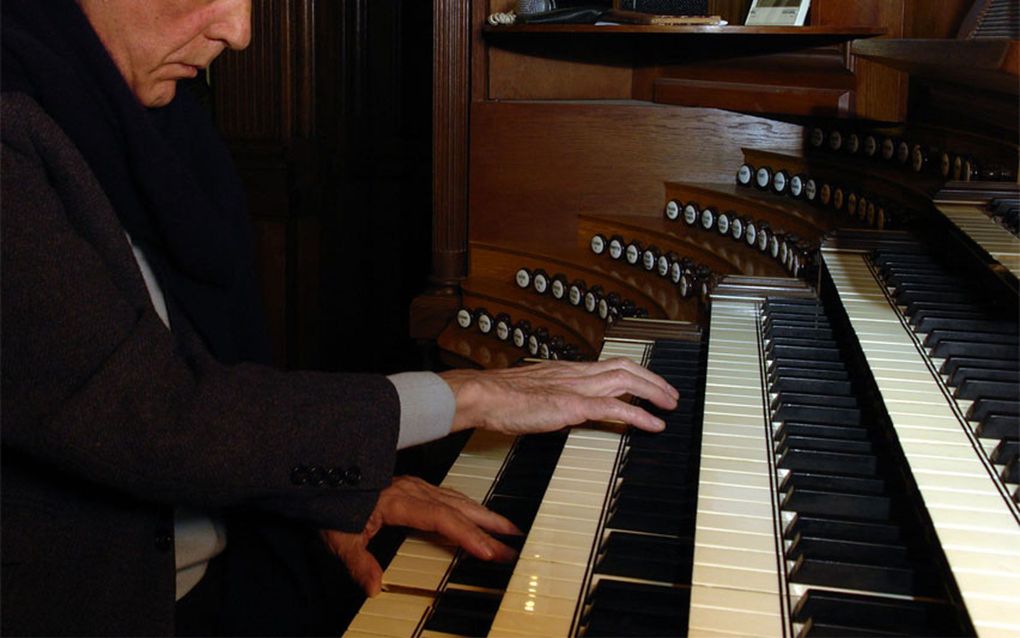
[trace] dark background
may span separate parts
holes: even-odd
[[[432,40],[431,3],[417,0],[262,0],[253,4],[253,41],[246,51],[225,53],[209,71],[210,101],[218,126],[231,147],[249,194],[250,210],[257,230],[260,279],[272,330],[275,362],[283,367],[382,372],[421,367],[425,361],[407,333],[409,300],[426,287],[429,268],[431,207],[431,110]]]

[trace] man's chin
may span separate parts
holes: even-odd
[[[159,108],[167,105],[172,101],[176,93],[176,81],[172,82],[162,82],[143,95],[137,96],[142,104],[148,108]]]

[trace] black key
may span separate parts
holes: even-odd
[[[977,301],[973,293],[966,291],[932,290],[907,290],[897,291],[895,297],[898,304],[910,307],[915,304],[926,302],[967,305],[974,305]]]
[[[781,506],[784,510],[809,515],[829,517],[841,517],[862,521],[888,521],[891,515],[891,501],[888,497],[882,496],[792,489],[787,492],[782,501]]]
[[[929,280],[933,281],[937,281],[945,277],[944,271],[936,266],[908,267],[897,266],[884,268],[880,271],[881,277],[888,287],[899,287],[905,282],[913,282]]]
[[[514,569],[515,563],[500,563],[482,560],[469,556],[463,555],[456,563],[450,575],[450,582],[501,591],[505,591]]]
[[[541,503],[541,497],[545,491],[544,486],[538,495],[530,495],[526,497],[509,496],[505,494],[494,494],[485,502],[488,508],[512,521],[520,530],[525,531],[529,530]]]
[[[810,377],[798,377],[778,376],[771,389],[776,392],[784,392],[814,394],[822,394],[836,396],[849,396],[852,392],[852,387],[849,381],[821,379]]]
[[[439,594],[432,613],[425,625],[427,630],[467,636],[482,636],[488,633],[502,598],[502,594],[447,589]]]
[[[792,435],[825,438],[832,438],[862,440],[868,439],[868,429],[858,426],[842,426],[826,424],[809,423],[794,421],[784,421],[774,433],[777,440],[783,437]]]
[[[688,459],[673,459],[661,454],[655,454],[650,450],[632,450],[626,459],[619,475],[626,480],[631,480],[645,482],[671,483],[675,484],[687,479],[692,471],[693,465]]]
[[[493,491],[501,494],[524,497],[534,497],[536,493],[540,497],[548,483],[551,474],[543,472],[534,472],[525,467],[505,469],[497,481]]]
[[[902,533],[898,525],[890,523],[856,521],[835,519],[808,515],[797,515],[784,529],[784,537],[791,540],[799,534],[807,536],[818,536],[827,538],[869,542],[892,543],[899,542],[902,538]]]
[[[986,332],[968,331],[957,329],[937,329],[929,332],[923,341],[924,346],[933,348],[943,341],[957,341],[973,343],[991,343],[1016,346],[1019,342],[1017,334],[992,333]]]
[[[1020,440],[1014,438],[1012,439],[1003,439],[998,443],[990,456],[990,460],[996,464],[1006,464],[1009,460],[1017,458],[1020,453]]]
[[[969,312],[973,318],[987,317],[990,313],[988,308],[972,303],[957,302],[951,303],[947,301],[915,301],[907,305],[906,313],[909,317],[913,317],[922,311],[930,311],[940,315],[950,312]]]
[[[977,310],[964,308],[965,309],[947,310],[940,311],[934,308],[932,309],[921,309],[912,314],[910,319],[915,331],[923,333],[932,328],[956,321],[982,321],[987,319],[988,315]]]
[[[905,634],[852,626],[826,624],[809,620],[798,633],[797,638],[894,638],[899,637],[908,638],[911,634]]]
[[[857,398],[853,396],[846,396],[789,392],[779,392],[772,403],[773,408],[778,406],[794,404],[803,405],[812,405],[845,408],[857,408]]]
[[[676,539],[659,537],[612,530],[604,543],[595,570],[598,573],[670,583],[689,583],[692,563],[693,544],[691,537]]]
[[[824,437],[812,437],[796,435],[789,435],[777,438],[775,445],[777,453],[781,454],[790,448],[795,448],[807,450],[839,452],[858,454],[865,454],[872,453],[872,446],[870,441],[857,439],[845,439]]]
[[[768,368],[770,375],[779,370],[789,369],[791,368],[801,370],[801,374],[807,374],[816,375],[823,378],[818,372],[821,371],[829,371],[839,373],[846,374],[845,366],[840,360],[824,361],[816,361],[799,359],[783,358],[781,359],[774,359],[768,362]]]
[[[689,455],[700,446],[700,440],[694,436],[695,430],[692,426],[687,428],[672,428],[660,433],[652,433],[636,430],[631,430],[627,443],[632,449],[642,450],[649,449],[670,452],[681,455]]]
[[[790,298],[780,300],[768,299],[764,305],[764,310],[766,315],[775,317],[788,316],[825,316],[824,310],[817,300],[795,300]],[[802,301],[806,303],[799,303]]]
[[[865,565],[800,557],[790,571],[790,580],[795,583],[913,596],[927,595],[931,590],[931,579],[912,568],[877,565]]]
[[[689,535],[693,527],[693,518],[696,502],[696,493],[693,487],[668,489],[655,485],[634,485],[625,480],[614,500],[607,527],[617,529],[678,536],[685,534]]]
[[[829,332],[829,337],[831,337],[831,326],[828,321],[824,316],[805,316],[793,318],[773,317],[767,316],[763,324],[763,333],[769,336],[773,336],[776,331],[780,331],[790,333],[798,333],[798,331],[808,331]]]
[[[1015,382],[1004,382],[976,379],[966,379],[956,389],[954,394],[957,398],[968,399],[997,399],[1013,401],[1020,401],[1020,386]]]
[[[1015,384],[1016,385],[1020,384],[1020,369],[993,369],[973,367],[957,367],[954,372],[948,379],[948,384],[952,386],[959,386],[970,380],[990,381]]]
[[[991,414],[977,425],[975,432],[979,438],[985,438],[1000,439],[1010,437],[1015,437],[1020,427],[1020,416],[1014,415]]]
[[[814,361],[841,362],[841,354],[837,348],[828,348],[824,347],[785,345],[779,344],[772,347],[770,353],[770,358],[775,361],[803,360]]]
[[[667,636],[682,635],[687,627],[690,602],[690,589],[619,581],[604,578],[597,584],[589,598],[590,611],[586,618],[582,635],[587,637],[650,636]]]
[[[787,492],[792,489],[829,493],[839,493],[882,496],[887,493],[885,480],[880,477],[872,478],[847,476],[828,473],[798,472],[790,472],[785,476],[780,484],[780,491]]]
[[[885,544],[828,539],[816,537],[798,536],[792,543],[786,552],[787,560],[796,560],[802,556],[818,560],[829,560],[860,565],[885,565],[899,567],[909,567],[907,548],[900,544]]]
[[[1008,416],[1016,416],[1020,415],[1020,403],[1015,401],[978,398],[971,406],[967,414],[967,418],[971,420],[982,422],[992,414]]]
[[[954,357],[968,357],[998,359],[1004,361],[1012,361],[1015,366],[1020,354],[1016,344],[992,342],[988,343],[983,343],[963,341],[943,340],[931,349],[931,356],[943,358]]]
[[[835,366],[830,365],[825,369],[815,368],[797,367],[785,364],[771,366],[769,373],[770,382],[775,383],[784,378],[802,378],[809,377],[817,380],[838,381],[847,381],[849,376],[845,369],[839,363]]]
[[[820,340],[832,340],[832,330],[826,327],[816,327],[809,323],[791,326],[789,325],[777,325],[773,324],[765,329],[764,333],[766,337],[773,339],[787,337],[806,338]]]
[[[1006,483],[1020,483],[1020,463],[1015,455],[1014,457],[1010,459],[1000,473],[1000,478]]]
[[[1017,370],[1018,367],[1015,361],[1011,361],[998,359],[963,356],[955,356],[946,360],[941,367],[940,372],[947,375],[952,375],[960,368],[977,368],[989,370]]]
[[[849,426],[858,426],[861,422],[860,410],[856,408],[832,407],[822,405],[782,404],[773,414],[774,419],[780,421],[792,420],[806,422],[811,422],[834,425]]]
[[[967,318],[972,313],[967,313],[963,316],[949,317],[933,316],[926,312],[921,319],[915,317],[914,328],[916,332],[925,333],[935,330],[958,330],[1011,335],[1016,335],[1018,330],[1016,321],[999,321],[980,318]]]
[[[662,507],[675,508],[683,502],[687,502],[696,491],[697,485],[686,483],[670,483],[656,482],[644,483],[637,481],[628,480],[620,483],[613,496],[614,501],[621,499],[637,499],[657,502],[656,507]]]
[[[778,346],[785,346],[811,348],[816,348],[835,349],[837,346],[834,340],[830,339],[821,339],[809,338],[803,335],[798,336],[793,336],[775,337],[769,340],[765,347],[766,355]]]
[[[809,589],[800,599],[792,613],[793,621],[799,623],[811,623],[817,626],[829,626],[844,627],[848,629],[835,635],[852,635],[853,628],[877,630],[912,636],[964,636],[954,609],[946,603],[927,602]]]
[[[875,457],[869,454],[850,454],[830,452],[823,452],[790,448],[781,455],[778,462],[778,467],[795,471],[832,472],[856,476],[875,476],[877,467],[877,461]]]
[[[885,280],[888,285],[898,290],[905,288],[927,290],[958,290],[966,288],[967,282],[958,277],[950,277],[943,274],[938,274],[933,270],[929,270],[910,272],[900,270],[895,272],[890,271]]]

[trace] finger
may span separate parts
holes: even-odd
[[[676,407],[677,399],[665,391],[662,387],[634,374],[624,367],[615,367],[589,378],[587,383],[591,385],[585,390],[576,389],[581,392],[593,396],[610,396],[617,397],[628,394],[648,400],[657,406],[666,409],[672,409]]]
[[[523,533],[513,522],[501,515],[494,512],[456,491],[443,488],[437,495],[437,498],[456,510],[477,526],[485,530],[493,533],[511,535],[519,535]]]
[[[401,490],[407,493],[413,493],[414,497],[430,500],[434,499],[456,510],[478,526],[493,533],[512,535],[519,535],[523,533],[510,520],[488,509],[466,495],[456,490],[439,486],[435,486],[415,477],[399,477]]]
[[[346,533],[333,530],[324,530],[319,534],[329,549],[344,565],[352,579],[369,596],[375,596],[381,591],[382,577],[382,569],[374,557],[366,550],[368,539],[364,534],[356,533]]]
[[[501,562],[508,562],[514,559],[516,555],[516,551],[495,539],[465,517],[457,515],[440,517],[436,522],[436,531],[451,540],[456,542],[466,551],[476,557],[485,560]]]
[[[675,400],[679,398],[679,391],[659,375],[644,367],[639,365],[628,359],[622,358],[614,358],[605,361],[608,363],[618,365],[623,369],[637,377],[659,388]]]
[[[358,548],[342,559],[352,579],[370,598],[380,594],[383,574],[381,567],[372,554],[363,548]]]
[[[590,411],[586,419],[594,421],[619,421],[633,426],[639,429],[651,432],[662,432],[665,428],[665,422],[641,408],[615,398],[605,398],[601,399],[590,399],[586,401],[586,408]]]
[[[476,557],[486,560],[510,561],[516,554],[513,550],[492,537],[456,508],[436,499],[430,502],[419,499],[399,499],[390,504],[388,521],[393,524],[411,527],[419,530],[438,533],[453,542],[457,544]]]

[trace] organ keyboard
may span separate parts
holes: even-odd
[[[995,44],[1003,59],[948,60],[936,30],[950,25],[949,11],[932,3],[898,0],[880,18],[890,34],[912,32],[918,41],[880,39],[863,50],[869,64],[831,63],[836,48],[776,57],[770,45],[795,46],[792,32],[770,42],[766,34],[647,32],[534,27],[481,27],[486,11],[506,10],[512,0],[470,3],[458,33],[472,38],[444,48],[449,68],[467,71],[442,80],[438,110],[434,275],[456,293],[424,297],[417,317],[449,364],[501,367],[530,352],[505,335],[512,324],[552,358],[608,357],[621,342],[602,339],[622,316],[696,322],[707,335],[696,344],[642,346],[638,357],[675,375],[683,367],[686,403],[667,437],[580,429],[539,443],[509,441],[482,481],[464,476],[468,466],[456,465],[451,477],[527,531],[516,565],[485,568],[420,538],[397,554],[384,592],[351,626],[351,635],[638,636],[1016,635],[1017,596],[1020,371],[1015,210],[986,204],[1016,191],[1016,41]],[[851,3],[816,1],[812,30],[878,16]],[[789,104],[762,105],[759,79],[773,92],[789,87]],[[428,560],[440,574],[401,580]],[[529,473],[539,476],[525,491],[506,478]],[[800,79],[821,81],[822,92],[800,92]],[[662,349],[681,357],[681,366],[656,360]],[[446,16],[464,3],[435,0]],[[841,106],[831,113],[822,103],[838,93]],[[524,470],[514,466],[529,455],[542,456]],[[385,624],[400,616],[400,630],[388,634]],[[459,326],[446,320],[459,310],[467,319]],[[894,67],[910,78],[883,75]]]
[[[1020,514],[1017,507],[1017,477],[998,469],[990,457],[996,446],[1017,437],[1015,402],[1012,414],[1005,405],[993,415],[1011,423],[991,437],[981,435],[979,417],[992,422],[991,416],[974,415],[972,402],[954,396],[943,379],[944,362],[956,356],[950,350],[948,358],[934,357],[911,329],[908,321],[877,275],[876,265],[859,252],[835,249],[824,251],[825,263],[880,391],[898,438],[976,629],[982,635],[1017,635],[1020,625],[1015,613],[1020,607]],[[1016,340],[1009,341],[1008,334],[995,334],[994,339],[1005,341],[1013,351],[1006,359],[1016,370]]]
[[[514,636],[690,635],[705,636],[934,635],[1016,635],[1020,626],[1010,612],[1020,607],[1020,532],[1014,483],[990,458],[990,446],[975,444],[981,426],[961,417],[973,404],[954,397],[861,251],[826,247],[823,261],[838,309],[825,308],[802,286],[730,278],[713,299],[703,386],[686,385],[681,393],[703,405],[682,427],[701,436],[675,448],[672,441],[580,428],[566,435],[554,468],[535,492],[544,493],[533,519],[514,521],[528,533],[515,566],[499,582],[455,582],[457,554],[451,548],[419,537],[408,538],[385,573],[385,593],[367,603],[346,634],[351,637],[469,635]],[[492,481],[507,470],[513,446],[486,433],[475,434],[443,484],[468,492],[498,510]],[[646,342],[608,339],[601,356],[628,356],[646,364],[653,347]],[[847,351],[858,347],[877,384],[877,399],[850,376],[853,358]],[[684,495],[656,496],[671,487],[641,472],[651,467],[688,489]],[[653,484],[627,509],[625,490]],[[625,517],[658,517],[660,507],[674,508],[664,520],[628,522]],[[835,314],[848,322],[841,334],[828,316]],[[998,428],[1001,440],[1012,440],[1014,467],[1016,437]],[[697,357],[684,363],[698,368]]]
[[[528,533],[512,573],[507,568],[504,578],[482,582],[457,579],[457,562],[471,562],[438,539],[413,535],[405,541],[384,573],[384,593],[367,601],[345,635],[353,637],[366,636],[436,635],[459,629],[454,635],[474,635],[472,627],[484,627],[489,636],[535,633],[536,619],[541,621],[540,635],[566,635],[575,621],[575,609],[583,587],[591,583],[589,549],[598,546],[596,536],[603,530],[605,504],[615,493],[609,489],[618,464],[626,458],[628,436],[608,429],[574,428],[569,433],[511,438],[484,432],[474,432],[441,486],[457,489],[505,515]],[[648,333],[696,340],[698,332],[666,321],[628,320],[629,338],[607,338],[600,357],[627,357],[642,365],[648,365],[653,343],[641,335]],[[536,441],[551,441],[554,454],[546,455],[542,468],[535,468]],[[500,502],[501,495],[510,501],[531,496],[537,511],[522,514],[520,504]],[[470,608],[444,609],[443,601],[464,595]],[[472,599],[470,595],[481,591],[483,596]],[[524,473],[514,463],[524,463]],[[486,603],[493,607],[479,613]]]
[[[978,189],[948,190],[947,194],[935,196],[935,205],[939,212],[990,257],[1015,277],[1020,277],[1020,239],[1017,235],[1018,208],[1020,204],[1020,192],[1014,184],[1012,189],[1005,189],[999,184],[995,195]],[[998,220],[994,218],[996,208],[1001,208]]]

